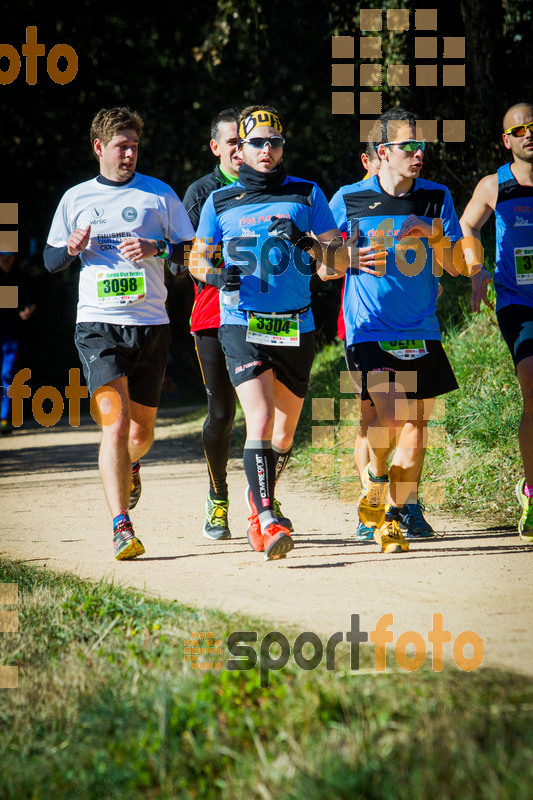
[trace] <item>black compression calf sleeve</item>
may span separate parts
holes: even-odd
[[[208,467],[211,497],[226,500],[228,496],[227,475],[227,463],[229,454],[231,434],[236,405],[235,392],[230,382],[226,366],[225,358],[215,328],[195,334],[195,345],[207,394],[208,412],[203,428],[202,437],[205,455]]]
[[[255,441],[247,440],[244,447],[243,456],[243,463],[246,476],[258,514],[273,508],[272,504],[274,491],[275,477],[275,466],[274,455],[270,441]]]

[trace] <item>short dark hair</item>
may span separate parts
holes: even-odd
[[[239,118],[239,112],[237,108],[230,107],[223,110],[216,115],[211,122],[211,139],[218,141],[220,133],[219,127],[221,123],[237,123]]]
[[[143,121],[141,117],[137,112],[132,112],[128,107],[117,107],[109,109],[101,109],[92,120],[90,132],[91,142],[93,148],[95,139],[99,139],[105,147],[117,133],[122,130],[131,129],[135,131],[140,139],[143,128]]]
[[[391,129],[397,128],[406,123],[410,126],[416,127],[416,123],[419,118],[416,114],[401,107],[395,107],[382,114],[375,122],[372,128],[368,139],[367,148],[367,154],[369,154],[369,147],[377,148],[379,144],[390,141],[390,137],[396,135],[389,129],[389,123],[392,123]]]
[[[378,156],[376,150],[376,146],[374,142],[368,141],[366,144],[364,152],[370,160],[372,160],[379,157]]]

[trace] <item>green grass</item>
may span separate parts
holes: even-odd
[[[6,561],[0,563],[0,581],[19,583],[19,632],[0,635],[0,658],[4,664],[19,665],[19,689],[0,691],[0,797],[4,800],[183,798],[279,798],[283,800],[363,799],[398,800],[427,797],[496,800],[530,800],[533,775],[533,680],[487,669],[464,674],[447,663],[439,675],[426,668],[407,674],[390,665],[383,674],[372,673],[372,651],[363,650],[361,672],[350,671],[346,652],[335,670],[298,671],[291,659],[285,670],[271,673],[269,689],[260,687],[259,669],[244,672],[191,670],[184,662],[184,641],[196,630],[211,630],[224,640],[231,630],[257,630],[260,641],[269,629],[267,623],[210,611],[197,611],[102,583],[95,584]],[[284,631],[292,643],[294,632]]]
[[[457,335],[445,337],[444,343],[460,387],[446,398],[446,436],[445,447],[439,450],[429,450],[425,468],[425,478],[446,480],[446,507],[468,515],[477,514],[492,515],[495,522],[513,524],[517,515],[517,504],[513,488],[523,472],[518,442],[518,426],[522,411],[522,399],[512,360],[492,314],[484,313],[472,319]]]

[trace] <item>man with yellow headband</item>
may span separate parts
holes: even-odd
[[[480,230],[494,211],[496,219],[496,269],[494,275],[494,284],[496,292],[496,314],[500,329],[512,356],[523,397],[523,411],[519,427],[519,442],[525,476],[518,481],[516,493],[523,512],[518,527],[520,538],[533,545],[533,103],[522,102],[509,108],[503,119],[503,145],[512,155],[512,161],[500,167],[497,172],[484,177],[478,184],[460,222],[464,234],[480,238]],[[479,313],[482,300],[488,307],[487,288],[492,276],[484,267],[472,280],[472,311]]]
[[[314,324],[310,304],[310,259],[302,250],[312,245],[327,244],[325,259],[331,268],[349,261],[348,251],[337,229],[323,193],[315,183],[288,176],[283,166],[284,126],[280,113],[270,106],[252,106],[241,112],[238,133],[243,162],[237,183],[211,193],[202,210],[192,255],[191,273],[203,280],[212,269],[205,256],[210,252],[210,246],[222,242],[227,281],[221,292],[222,304],[219,335],[231,380],[245,414],[247,434],[243,457],[244,467],[249,484],[246,495],[250,511],[247,539],[254,550],[265,553],[266,560],[282,559],[294,546],[287,518],[284,525],[276,516],[274,506],[274,487],[289,459],[295,431],[306,392],[314,353]],[[301,232],[313,232],[315,240]]]

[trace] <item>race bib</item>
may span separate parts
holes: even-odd
[[[529,284],[533,283],[533,247],[514,248],[515,267],[516,273],[516,280],[518,285]]]
[[[104,272],[97,275],[96,281],[98,305],[104,307],[117,307],[137,303],[145,299],[146,294],[145,283],[145,269],[128,272]]]
[[[299,346],[300,341],[299,320],[297,315],[259,314],[248,312],[248,319],[246,340],[260,344],[283,346]]]
[[[427,354],[427,348],[424,340],[398,340],[400,341],[379,342],[380,348],[393,356],[402,360],[412,360],[423,356]]]

